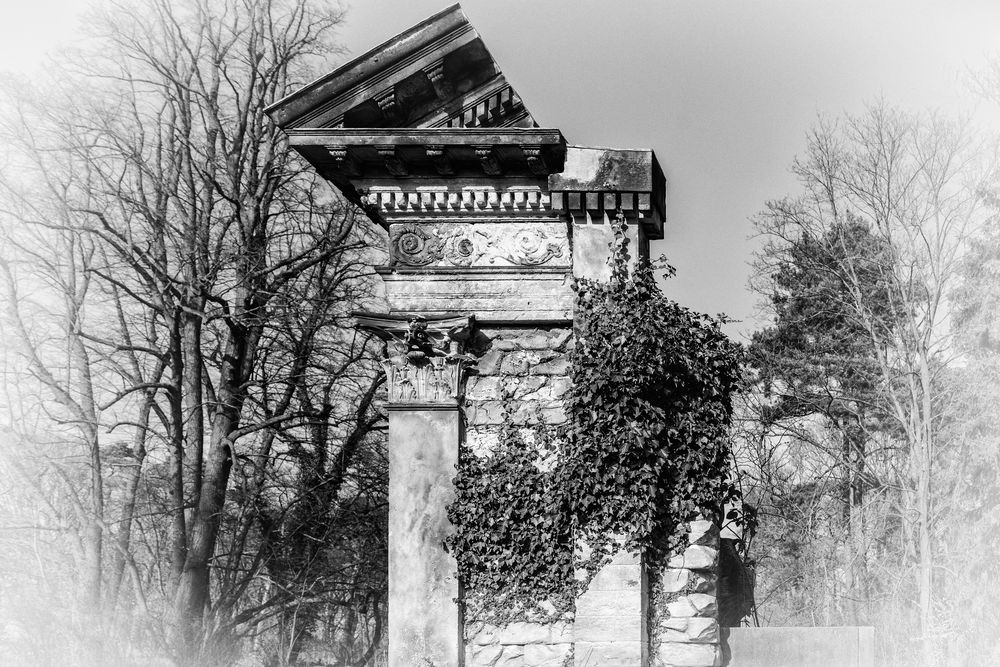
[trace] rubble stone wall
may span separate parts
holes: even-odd
[[[467,380],[465,394],[466,443],[477,455],[485,455],[496,445],[501,424],[508,420],[525,425],[538,423],[539,417],[544,423],[559,424],[566,421],[563,399],[570,386],[568,353],[571,345],[572,329],[567,326],[486,329],[469,345],[479,361]],[[509,398],[505,407],[505,396]]]
[[[636,666],[647,661],[647,651],[639,645],[648,642],[650,663],[655,667],[710,667],[721,664],[720,637],[717,609],[718,530],[711,521],[696,521],[691,524],[688,547],[664,566],[647,569],[636,562],[627,572],[640,572],[623,578],[625,562],[616,562],[597,575],[582,599],[584,623],[576,628],[572,616],[555,623],[520,621],[499,627],[466,616],[464,631],[466,667],[566,667],[587,661],[583,653],[598,651],[607,664]],[[482,328],[468,347],[479,360],[475,371],[468,376],[465,389],[465,445],[478,456],[488,456],[498,443],[500,429],[505,420],[528,427],[541,422],[556,425],[566,421],[564,398],[570,387],[570,353],[572,346],[572,329],[567,325]],[[628,628],[610,620],[604,610],[629,603]],[[647,599],[651,624],[645,623]],[[652,586],[654,595],[646,595],[645,586]],[[647,582],[644,571],[657,578]],[[643,591],[633,590],[640,580]]]
[[[572,343],[572,331],[568,324],[564,326],[526,327],[480,330],[480,334],[470,345],[478,360],[475,372],[468,377],[465,390],[466,444],[477,455],[486,457],[497,444],[500,427],[506,419],[527,427],[542,422],[554,425],[565,422],[564,397],[570,386],[568,354]],[[573,640],[572,618],[552,623],[520,621],[499,627],[483,623],[473,618],[466,618],[465,630],[466,652],[466,667],[564,667],[572,654]]]

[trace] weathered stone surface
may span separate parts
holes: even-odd
[[[675,593],[681,591],[688,583],[690,576],[690,570],[682,568],[668,568],[664,570],[661,580],[664,592],[669,593]]]
[[[708,617],[695,617],[688,620],[687,627],[685,633],[689,642],[702,643],[717,643],[720,638],[718,621],[714,618]]]
[[[504,645],[502,648],[503,650],[500,656],[494,664],[497,667],[524,667],[524,647],[519,645]]]
[[[613,562],[601,568],[588,585],[588,591],[610,591],[614,592],[638,590],[642,580],[642,573],[636,565],[632,563]]]
[[[714,615],[717,611],[717,601],[715,597],[716,596],[698,593],[693,593],[685,597],[696,611],[698,616],[705,616]]]
[[[564,661],[572,648],[572,643],[558,643],[556,644],[533,644],[524,646],[524,663],[525,667],[561,667]]]
[[[687,617],[673,616],[667,616],[660,619],[659,624],[661,628],[669,629],[679,631],[685,631],[688,625],[690,619]]]
[[[543,376],[528,376],[519,378],[511,382],[513,391],[513,397],[516,399],[530,400],[532,398],[537,398],[537,391],[547,383],[547,378]]]
[[[459,417],[457,409],[420,410],[422,409],[390,410],[389,419],[389,527],[389,621],[388,638],[390,667],[401,667],[423,659],[442,665],[457,665],[462,648],[459,610],[455,600],[458,596],[457,563],[445,550],[442,542],[452,529],[445,510],[454,497],[453,477],[458,453]]]
[[[672,618],[683,618],[695,616],[697,611],[685,595],[668,603],[666,607],[667,614]]]
[[[599,642],[612,643],[621,640],[630,641],[640,641],[643,635],[642,624],[635,613],[625,613],[621,612],[602,615],[586,615],[577,619],[575,633],[576,641]]]
[[[470,625],[470,644],[475,645],[499,645],[499,635],[502,628],[489,624],[480,624]]]
[[[549,330],[551,349],[561,350],[570,340],[572,336],[572,329],[568,327]]]
[[[639,557],[623,550],[616,553],[610,564],[606,565],[595,575],[588,588],[576,601],[575,616],[573,632],[575,644],[574,656],[575,664],[581,666],[586,665],[635,666],[642,665],[648,641],[646,633],[647,605],[646,592],[647,585],[645,569]]]
[[[536,353],[526,351],[516,350],[507,353],[502,361],[500,372],[503,375],[514,376],[527,375],[531,369],[539,363],[539,359]]]
[[[467,443],[469,448],[473,454],[479,457],[485,457],[490,455],[495,452],[499,442],[499,437],[498,433],[480,429],[469,431],[467,435]]]
[[[575,624],[575,634],[578,638],[584,636],[586,628],[592,623],[601,623],[602,618],[624,614],[631,614],[633,610],[640,607],[642,603],[641,597],[638,592],[623,591],[619,592],[611,591],[589,591],[577,599],[576,606],[577,617]]]
[[[657,653],[657,665],[664,667],[714,667],[721,664],[721,652],[716,644],[698,644],[675,642],[664,642],[659,645]]]
[[[673,557],[669,561],[668,566],[672,568],[684,568],[696,570],[706,570],[715,568],[718,560],[718,550],[711,547],[699,545],[692,545],[685,549],[683,553]]]
[[[486,376],[495,374],[499,372],[500,366],[505,352],[497,347],[486,352],[478,358],[475,368],[477,373],[481,376]]]
[[[661,642],[685,642],[689,641],[687,634],[683,631],[664,627],[661,625],[656,631],[657,638]]]
[[[706,594],[716,596],[717,592],[717,584],[718,578],[715,571],[711,570],[703,570],[699,571],[692,571],[689,583],[689,589],[693,592]]]
[[[467,379],[465,395],[468,400],[480,401],[487,400],[498,400],[502,398],[500,391],[500,378],[496,377],[470,377]]]
[[[564,358],[558,358],[548,362],[538,364],[531,369],[531,372],[538,375],[568,375],[570,368],[570,363],[568,359]]]
[[[555,346],[553,343],[553,338],[545,332],[539,332],[537,331],[521,338],[517,341],[520,349],[527,350],[537,350],[550,349]]]
[[[572,384],[571,380],[566,377],[551,377],[547,386],[550,398],[557,400],[563,398],[570,388]]]
[[[478,319],[511,321],[552,320],[567,320],[571,318],[573,303],[570,273],[498,273],[485,275],[481,273],[421,273],[418,280],[412,274],[381,271],[390,311],[433,315],[459,311],[474,313]]]
[[[482,401],[470,403],[466,406],[465,412],[467,423],[473,426],[479,426],[498,425],[506,422],[506,417],[502,401]]]
[[[555,425],[561,424],[566,422],[568,418],[563,407],[562,406],[543,408],[541,411],[541,416],[544,423]]]
[[[497,661],[503,653],[504,647],[498,644],[487,644],[489,645],[475,646],[472,652],[472,667],[492,667]]]
[[[699,593],[693,593],[680,596],[666,605],[666,610],[670,617],[680,617],[711,616],[715,614],[717,610],[717,601],[715,596]]]
[[[615,240],[611,225],[605,221],[604,224],[573,224],[573,275],[578,278],[586,278],[604,281],[610,280],[611,270],[608,260],[610,255],[609,244]],[[636,250],[642,231],[635,226],[630,224],[626,230],[626,236],[630,239],[627,248],[630,256],[629,267],[634,268],[638,254]]]
[[[521,349],[516,338],[499,338],[493,342],[493,347],[495,350],[503,352]]]
[[[719,537],[719,531],[718,527],[713,521],[707,520],[698,520],[690,522],[688,539],[690,544],[695,545],[705,545],[717,548],[717,544]]]
[[[574,652],[574,666],[579,667],[639,667],[645,663],[644,659],[647,649],[645,642],[641,641],[589,642],[578,640],[575,645]]]
[[[554,623],[550,626],[550,641],[555,644],[571,644],[574,640],[574,623],[565,621]]]
[[[550,636],[550,627],[546,624],[523,622],[514,622],[500,629],[496,640],[501,644],[508,645],[518,645],[548,643]]]

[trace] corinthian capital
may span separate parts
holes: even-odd
[[[472,334],[475,319],[471,316],[463,316],[429,319],[419,315],[407,316],[378,315],[365,313],[355,313],[356,327],[372,332],[387,342],[387,356],[381,363],[387,378],[388,400],[390,404],[416,404],[457,405],[462,393],[465,368],[474,363],[473,357],[465,353],[465,344]]]

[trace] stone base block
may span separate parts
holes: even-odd
[[[700,644],[677,642],[662,642],[658,647],[656,667],[716,667],[722,665],[722,655],[718,644]]]
[[[575,645],[574,654],[574,666],[579,667],[638,667],[646,665],[646,649],[645,642],[639,641],[589,642],[578,640]]]

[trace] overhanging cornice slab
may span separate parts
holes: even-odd
[[[422,145],[433,144],[456,145],[491,144],[526,145],[560,145],[565,150],[565,141],[559,129],[534,128],[326,128],[300,128],[287,130],[291,145],[321,145],[336,144],[359,145]]]
[[[459,4],[454,4],[368,51],[355,59],[320,77],[264,109],[280,127],[285,128],[319,104],[344,90],[362,83],[382,71],[392,68],[425,45],[456,31],[471,27]]]
[[[360,128],[340,129],[307,128],[288,130],[290,144],[327,178],[339,185],[349,181],[356,185],[363,180],[393,179],[494,178],[499,176],[542,179],[563,169],[566,152],[566,142],[559,130],[531,128]]]
[[[520,98],[507,81],[479,35],[457,4],[453,5],[271,105],[265,110],[278,126],[285,130],[302,127],[401,127],[512,126],[531,127],[536,125]]]
[[[577,146],[568,146],[563,170],[548,177],[553,209],[576,213],[616,215],[618,211],[642,219],[649,239],[663,238],[663,226],[666,210],[666,186],[664,174],[653,151],[649,149],[617,149]]]

